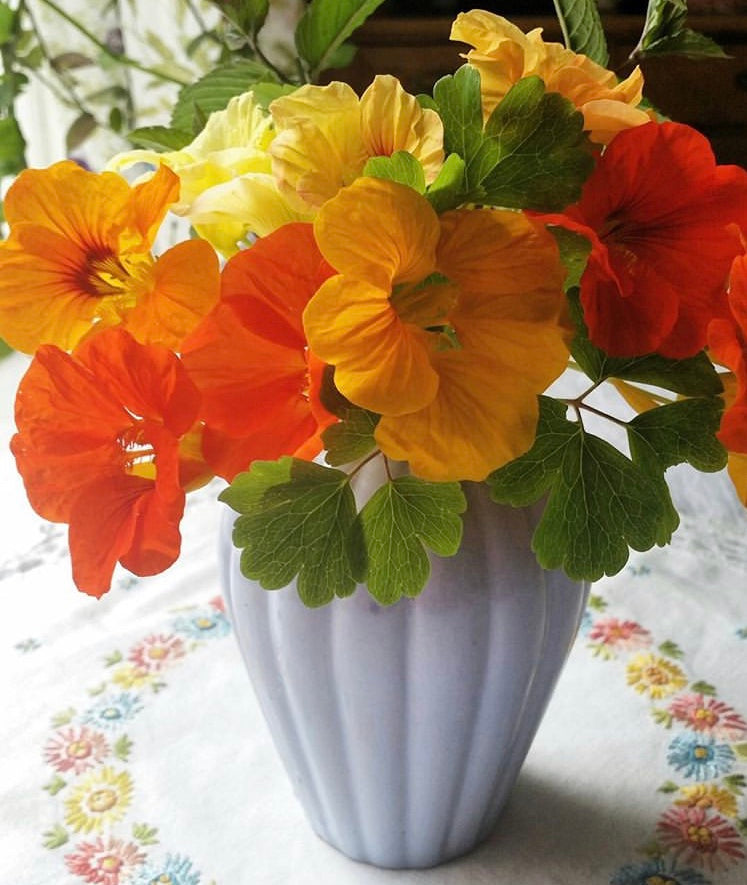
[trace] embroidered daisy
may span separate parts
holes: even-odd
[[[130,803],[133,786],[130,775],[126,771],[116,772],[110,767],[105,767],[93,772],[77,785],[65,803],[66,810],[65,823],[76,832],[85,832],[100,831],[103,827],[112,825],[122,819]]]
[[[713,815],[701,808],[673,808],[664,814],[656,827],[662,843],[687,862],[706,867],[711,870],[724,868],[745,858],[744,845],[737,831],[729,822],[719,815]]]
[[[732,749],[726,744],[716,743],[712,737],[701,737],[689,734],[683,734],[675,737],[670,744],[667,758],[670,765],[686,777],[701,781],[715,778],[727,773],[732,767],[735,761],[735,755]]]
[[[142,710],[143,706],[138,695],[123,692],[119,694],[106,696],[100,699],[97,704],[85,712],[83,716],[83,722],[92,724],[109,731],[117,730],[126,722],[134,718],[136,714]]]
[[[44,750],[45,761],[58,771],[63,772],[70,771],[77,775],[99,764],[108,756],[110,751],[109,746],[104,735],[85,726],[60,729],[48,742]]]
[[[144,667],[133,664],[117,668],[112,674],[112,682],[125,689],[141,688],[154,682],[154,674],[149,670]]]
[[[100,836],[93,842],[82,842],[77,845],[75,851],[65,856],[66,865],[70,871],[92,885],[119,885],[127,880],[132,872],[145,861],[146,855],[138,850],[138,846],[132,843],[126,843],[122,840],[111,838],[105,841]]]
[[[627,682],[638,692],[642,694],[648,693],[652,699],[658,699],[674,693],[686,685],[687,681],[684,673],[677,665],[670,661],[652,654],[641,653],[635,656],[629,663],[627,669]]]
[[[642,863],[625,865],[610,879],[610,885],[710,885],[709,881],[699,872],[691,869],[683,869],[675,868],[671,863],[659,858],[654,860],[648,861]]]
[[[149,672],[160,672],[175,660],[183,657],[186,653],[183,640],[177,636],[164,634],[155,634],[147,637],[130,651],[128,658],[139,668]]]
[[[675,805],[708,809],[712,809],[728,817],[737,817],[738,809],[736,796],[729,790],[712,785],[699,784],[680,788],[680,798],[675,800]]]
[[[616,649],[623,650],[631,650],[651,645],[651,634],[638,624],[628,620],[622,621],[613,617],[597,620],[593,625],[589,634],[590,639]]]
[[[714,698],[706,698],[701,694],[684,694],[675,698],[668,709],[674,718],[684,723],[692,730],[727,740],[738,740],[747,734],[747,723],[738,712],[726,704]]]
[[[199,609],[193,613],[182,615],[173,622],[172,627],[174,631],[191,639],[199,640],[227,635],[231,629],[230,623],[223,612],[212,609]]]
[[[165,860],[161,865],[150,863],[138,873],[137,878],[133,880],[132,885],[200,885],[200,873],[192,869],[191,861],[178,855],[167,855]]]

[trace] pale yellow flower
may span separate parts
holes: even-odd
[[[653,699],[659,699],[674,693],[684,687],[687,683],[687,678],[681,669],[674,663],[666,659],[650,653],[642,653],[635,656],[629,663],[627,669],[627,681],[638,693],[647,694]]]
[[[427,181],[433,181],[443,163],[443,127],[440,119],[434,111],[421,108],[414,96],[407,94],[397,79],[385,74],[376,77],[360,99],[349,85],[337,81],[325,86],[307,85],[288,95],[275,100],[270,107],[277,134],[269,149],[273,159],[273,171],[284,192],[297,193],[309,206],[317,208],[360,176],[368,159],[405,150],[417,158],[423,166]]]
[[[125,689],[139,688],[152,683],[155,680],[153,674],[146,669],[135,665],[127,665],[116,669],[112,675],[112,681],[118,685]]]
[[[75,833],[98,831],[117,822],[123,818],[130,804],[133,787],[130,775],[126,771],[116,772],[110,767],[104,767],[92,773],[77,785],[65,802],[66,811],[65,822]]]
[[[535,75],[541,78],[550,92],[558,92],[571,101],[584,115],[585,127],[594,143],[606,144],[621,130],[649,122],[649,115],[637,107],[642,100],[643,77],[638,66],[624,81],[619,81],[615,74],[588,58],[556,43],[546,43],[542,37],[542,29],[538,28],[526,34],[503,17],[481,10],[472,11],[458,15],[452,27],[451,38],[475,47],[463,56],[480,72],[484,116],[488,116],[518,80]]]
[[[676,805],[706,809],[711,808],[728,817],[736,817],[738,812],[736,796],[727,789],[711,785],[699,784],[695,785],[682,787],[680,791],[681,798],[675,800]]]

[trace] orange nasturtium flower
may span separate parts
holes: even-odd
[[[585,129],[596,144],[607,144],[619,131],[646,123],[652,118],[637,106],[642,100],[643,78],[638,66],[624,81],[619,81],[615,74],[583,55],[575,53],[560,44],[543,42],[542,29],[538,28],[526,34],[505,18],[483,10],[473,10],[458,15],[452,27],[451,39],[474,46],[465,56],[470,64],[480,72],[484,116],[488,116],[516,82],[525,77],[536,75],[544,81],[548,91],[559,93],[569,100],[583,113]]]
[[[8,240],[0,245],[0,336],[20,351],[32,352],[41,344],[49,343],[70,351],[88,332],[122,324],[141,343],[161,343],[174,349],[218,299],[219,272],[216,254],[207,243],[197,240],[180,243],[155,260],[149,250],[168,207],[178,198],[179,180],[168,168],[162,166],[150,181],[132,188],[118,174],[88,172],[70,161],[63,161],[43,170],[24,170],[10,189],[5,200],[5,214],[11,230]]]
[[[69,524],[69,539],[74,581],[83,592],[99,597],[109,589],[116,561],[137,575],[156,574],[172,565],[180,551],[179,524],[184,510],[185,484],[194,477],[193,428],[198,414],[199,394],[176,355],[160,345],[140,345],[124,329],[107,329],[83,342],[71,355],[52,345],[41,345],[19,386],[16,403],[17,433],[10,442],[32,506],[45,519]]]
[[[538,411],[537,395],[564,371],[568,355],[563,317],[562,271],[555,243],[543,227],[521,213],[487,209],[454,211],[438,217],[426,199],[411,189],[389,181],[361,178],[322,207],[315,223],[315,235],[323,256],[339,272],[322,285],[305,310],[304,323],[310,346],[320,359],[335,366],[335,384],[350,401],[382,415],[376,430],[376,441],[387,456],[409,462],[414,474],[429,480],[482,480],[491,471],[528,450],[534,440]]]
[[[309,352],[302,324],[302,313],[310,298],[333,271],[323,259],[315,243],[311,224],[292,223],[261,239],[249,249],[234,256],[223,269],[221,301],[184,343],[182,362],[203,396],[200,416],[205,422],[202,445],[205,458],[215,472],[229,480],[256,459],[274,459],[288,453],[311,459],[322,449],[319,433],[336,419],[325,411],[318,398],[322,364]]]
[[[581,200],[561,215],[544,218],[581,232],[591,241],[592,249],[581,283],[581,300],[591,340],[612,356],[636,356],[654,352],[673,358],[691,357],[705,346],[709,322],[716,317],[729,317],[726,289],[731,263],[740,250],[739,236],[731,229],[735,223],[747,230],[747,172],[736,166],[717,166],[708,140],[689,126],[674,123],[650,124],[620,133],[607,148],[583,188]]]
[[[388,75],[378,75],[359,99],[350,86],[338,81],[325,86],[307,85],[272,102],[270,109],[277,133],[269,148],[274,173],[284,191],[297,194],[308,206],[317,208],[360,175],[368,159],[377,156],[388,156],[398,151],[407,151],[420,161],[429,182],[435,178],[443,162],[443,126],[437,112],[421,107],[414,96],[406,93],[397,79]]]

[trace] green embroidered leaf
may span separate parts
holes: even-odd
[[[587,433],[580,424],[567,421],[565,404],[540,396],[540,418],[535,443],[530,451],[489,476],[488,480],[494,500],[519,506],[533,503],[549,492],[547,506],[533,538],[533,548],[541,565],[546,569],[563,568],[572,579],[593,581],[618,572],[627,562],[629,549],[646,550],[656,544],[667,544],[677,526],[676,514],[662,497],[662,480],[649,475],[607,442]]]
[[[466,168],[464,160],[457,154],[453,153],[448,155],[436,178],[428,188],[426,192],[426,196],[435,211],[439,214],[456,207],[460,205],[465,186],[465,174]]]
[[[667,781],[658,788],[658,792],[662,793],[667,794],[678,792],[679,788],[678,784],[670,780],[671,781]]]
[[[355,590],[352,566],[355,542],[353,527],[356,515],[356,507],[348,476],[340,471],[284,456],[277,462],[255,461],[249,471],[238,475],[219,498],[242,515],[236,520],[233,536],[234,544],[241,549],[241,570],[246,577],[256,580],[266,589],[276,589],[286,586],[296,577],[299,596],[309,607],[328,603],[335,595],[346,596]]]
[[[694,58],[703,57],[715,57],[728,58],[727,54],[711,39],[685,27],[688,9],[686,0],[649,0],[643,32],[631,58],[647,58],[655,55],[678,54]]]
[[[591,650],[593,655],[607,661],[615,659],[617,656],[614,650],[604,643],[588,643],[586,647]]]
[[[322,440],[326,450],[325,460],[332,466],[337,466],[354,462],[366,456],[376,448],[376,443],[373,435],[380,416],[366,410],[357,408],[350,408],[340,422],[329,426],[322,434]]]
[[[192,141],[193,137],[192,130],[180,130],[164,126],[151,126],[138,128],[128,133],[126,137],[135,147],[158,151],[166,151],[179,150]]]
[[[75,715],[77,711],[71,707],[54,715],[51,719],[51,723],[54,728],[58,728],[64,725],[69,724]]]
[[[697,681],[690,685],[690,690],[694,692],[702,695],[715,697],[717,694],[716,688],[712,685],[704,681]]]
[[[662,655],[678,660],[681,660],[684,656],[683,652],[675,642],[668,640],[659,645],[659,650]]]
[[[298,24],[295,34],[295,42],[298,53],[307,66],[311,82],[315,81],[320,72],[334,65],[337,51],[354,32],[382,4],[383,0],[311,0]]]
[[[107,687],[107,682],[103,682],[95,686],[88,689],[88,694],[94,697],[103,694]]]
[[[115,665],[123,660],[123,656],[121,652],[117,650],[113,652],[105,658],[105,666],[110,667]]]
[[[240,59],[229,64],[215,68],[195,83],[187,85],[181,89],[171,117],[171,128],[178,131],[194,133],[202,129],[209,114],[215,111],[224,109],[232,97],[245,93],[253,85],[262,82],[277,83],[277,78],[272,71],[263,65],[248,59]]]
[[[670,729],[673,723],[673,717],[668,711],[652,707],[651,714],[656,723],[668,729]]]
[[[425,546],[441,556],[451,556],[459,550],[462,534],[462,522],[460,515],[466,508],[466,501],[458,483],[433,483],[410,476],[404,476],[387,483],[376,491],[363,508],[359,517],[367,554],[367,576],[368,590],[381,604],[390,605],[404,596],[413,597],[420,593],[430,573],[430,565]]]
[[[701,398],[682,400],[641,413],[628,423],[628,438],[633,461],[645,468],[654,472],[658,469],[662,472],[671,466],[685,462],[704,472],[715,472],[726,466],[727,452],[715,435],[719,428],[723,402],[720,398],[714,397],[709,399]]]
[[[121,735],[115,743],[113,747],[113,752],[116,757],[123,761],[127,761],[133,745],[132,740],[126,735]]]
[[[146,823],[141,824],[133,824],[132,831],[133,836],[141,845],[150,845],[157,844],[159,840],[155,837],[158,832],[158,828],[154,827],[149,827]]]
[[[724,786],[732,792],[741,797],[747,787],[747,778],[741,774],[726,775],[722,780]]]
[[[66,781],[58,775],[55,775],[50,782],[44,785],[43,789],[48,792],[51,796],[55,795],[66,786]]]
[[[591,594],[588,603],[588,607],[596,611],[602,612],[606,610],[608,606],[607,602],[604,598],[599,595],[595,594]]]
[[[411,154],[405,151],[397,151],[390,156],[377,156],[368,160],[361,175],[377,178],[390,180],[408,186],[421,194],[425,194],[426,184],[424,170],[419,161]]]
[[[48,849],[55,849],[60,847],[70,840],[67,832],[62,826],[58,824],[51,829],[43,833],[43,846]]]
[[[574,51],[585,55],[604,67],[608,65],[609,57],[605,36],[597,5],[597,0],[554,0],[555,9],[558,17],[566,46]]]
[[[743,760],[747,760],[747,741],[742,743],[733,744],[732,747],[738,758]]]
[[[738,818],[736,821],[736,826],[738,831],[740,835],[747,838],[747,817],[743,818]]]

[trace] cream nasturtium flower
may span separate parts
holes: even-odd
[[[408,151],[422,164],[428,183],[436,177],[443,161],[443,125],[435,111],[421,108],[414,96],[406,93],[397,79],[388,75],[378,75],[360,98],[349,85],[337,81],[325,86],[306,85],[289,95],[276,99],[270,106],[277,134],[269,149],[273,159],[273,171],[283,190],[297,193],[309,206],[317,208],[360,176],[368,158]]]
[[[166,165],[178,175],[180,182],[179,201],[172,207],[172,211],[187,218],[200,235],[228,257],[237,251],[239,243],[251,234],[263,236],[288,222],[310,220],[309,211],[294,209],[280,193],[271,172],[271,161],[268,148],[274,136],[272,120],[254,99],[253,93],[249,92],[231,99],[227,107],[210,115],[204,129],[190,144],[179,150],[161,153],[145,150],[136,150],[116,155],[107,166],[110,170],[119,171],[138,162]]]
[[[583,55],[574,52],[557,43],[547,43],[543,40],[541,27],[525,33],[503,17],[483,10],[473,10],[457,16],[452,27],[451,39],[475,47],[463,56],[480,72],[484,115],[488,116],[517,81],[528,76],[540,76],[549,92],[558,92],[571,101],[584,115],[585,127],[594,143],[607,144],[619,131],[649,122],[651,117],[638,107],[642,98],[643,76],[638,66],[624,81],[619,81],[615,74]]]

